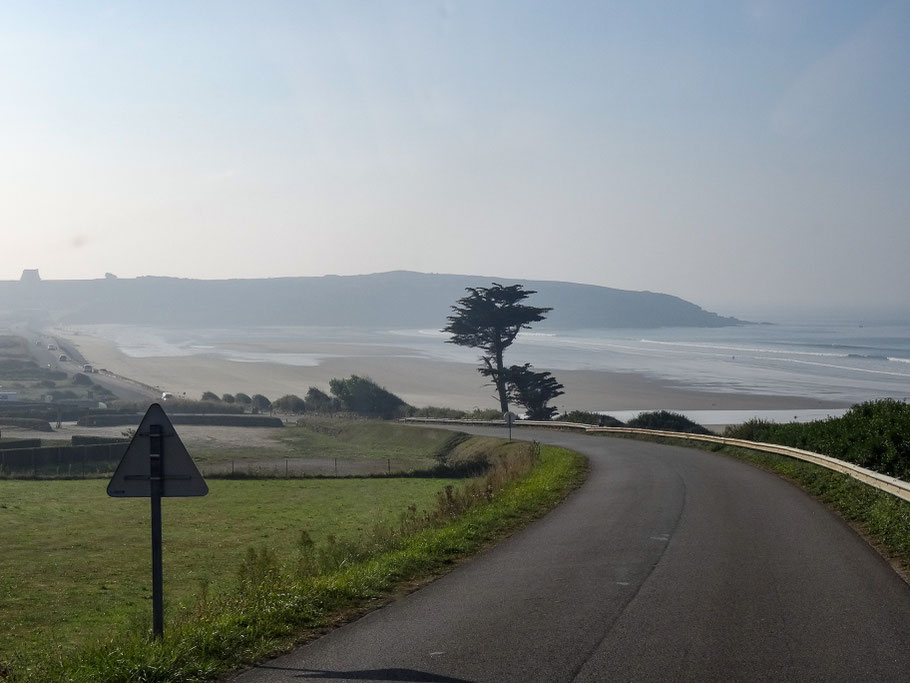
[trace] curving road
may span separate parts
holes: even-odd
[[[516,682],[543,681],[910,681],[910,587],[839,518],[791,484],[736,460],[699,450],[585,435],[520,429],[516,435],[579,450],[591,459],[590,479],[558,509],[501,544],[426,587],[290,653],[245,672],[233,679],[242,683],[314,680],[341,681]]]

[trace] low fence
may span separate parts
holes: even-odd
[[[0,450],[35,448],[41,446],[41,439],[35,438],[27,438],[25,439],[19,439],[3,440],[0,444]]]
[[[99,472],[112,471],[122,458],[128,444],[122,442],[108,444],[10,449],[0,450],[0,476],[10,477],[25,476],[82,476]]]
[[[274,457],[251,460],[247,459],[213,460],[195,463],[204,478],[333,478],[389,476],[387,477],[418,476],[427,468],[432,467],[432,463],[416,463],[412,461],[387,458],[375,459]],[[427,471],[426,476],[438,476]]]
[[[893,477],[876,472],[830,456],[782,445],[709,435],[691,434],[679,432],[622,427],[603,427],[565,422],[546,422],[521,420],[513,423],[513,427],[530,427],[563,430],[572,430],[594,434],[599,433],[630,434],[706,442],[777,454],[811,463],[835,471],[845,474],[866,484],[910,502],[910,483]],[[455,424],[506,427],[503,421],[482,421],[418,418],[403,418],[405,422]]]
[[[179,425],[219,426],[242,427],[283,427],[284,423],[281,418],[272,416],[233,414],[195,414],[167,413],[172,424]],[[139,425],[144,415],[138,413],[134,414],[117,414],[85,415],[77,421],[78,426],[93,427],[128,426],[135,427]]]

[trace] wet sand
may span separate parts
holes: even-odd
[[[303,343],[298,347],[282,342],[287,350],[299,353],[345,352],[343,356],[326,358],[316,366],[293,366],[262,362],[236,362],[214,355],[136,358],[125,355],[109,340],[84,334],[72,335],[58,328],[54,333],[69,340],[95,368],[102,368],[179,396],[197,399],[204,392],[262,394],[273,400],[285,394],[304,395],[311,385],[328,392],[329,379],[355,374],[368,377],[414,406],[445,406],[460,409],[497,408],[492,389],[479,374],[475,365],[402,355],[402,348],[356,345],[349,346]],[[561,410],[757,410],[841,407],[834,403],[813,398],[704,391],[639,374],[596,371],[554,370],[554,374],[565,386],[565,394],[553,402]]]

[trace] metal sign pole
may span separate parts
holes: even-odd
[[[163,490],[163,442],[161,425],[151,423],[149,427],[150,437],[150,482],[152,549],[153,615],[153,631],[155,639],[161,639],[163,635],[163,590],[161,501]]]
[[[161,406],[157,403],[149,406],[107,487],[108,495],[114,497],[149,497],[151,504],[153,629],[155,640],[163,638],[164,611],[163,604],[162,535],[161,497],[187,497],[204,496],[208,494],[208,487]],[[168,452],[167,473],[162,459],[165,448]]]

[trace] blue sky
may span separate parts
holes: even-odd
[[[844,310],[859,315],[905,310],[910,267],[910,2],[331,2],[3,3],[0,7],[0,222],[3,232],[0,279],[17,279],[23,268],[37,268],[50,279],[154,274],[206,278],[349,274],[401,269],[573,281],[673,293],[725,314]]]

